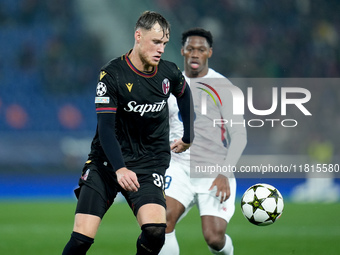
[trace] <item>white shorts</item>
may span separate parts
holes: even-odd
[[[169,167],[166,171],[165,177],[166,183],[165,191],[166,195],[175,199],[181,203],[186,209],[184,213],[179,220],[184,217],[195,204],[198,208],[200,216],[208,215],[222,218],[229,222],[234,213],[235,209],[236,183],[236,178],[229,178],[230,193],[231,193],[229,198],[221,204],[220,201],[220,197],[216,197],[216,187],[210,191],[209,190],[214,178],[190,178],[190,167],[186,164],[182,162],[176,162],[172,160]]]

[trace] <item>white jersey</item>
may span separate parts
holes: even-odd
[[[169,111],[170,133],[170,142],[172,142],[176,139],[180,139],[183,135],[183,124],[177,104],[176,98],[171,94],[168,100]],[[190,158],[190,149],[182,153],[173,153],[172,151],[171,156],[172,160],[183,160],[184,165],[185,164],[189,164]],[[202,78],[225,78],[224,76],[210,68],[209,69],[207,75]],[[183,70],[183,74],[188,84],[190,85],[190,80],[191,79],[186,76],[184,71]]]
[[[210,129],[214,119],[222,119],[228,122],[232,119],[236,123],[242,123],[244,119],[242,115],[236,116],[232,114],[232,95],[229,90],[217,90],[223,104],[218,106],[212,102],[207,102],[207,111],[210,113],[205,115],[200,114],[202,105],[199,99],[202,95],[197,95],[198,92],[192,90],[196,114],[195,121],[195,139],[190,149],[182,153],[175,153],[171,152],[171,160],[184,166],[178,171],[185,171],[186,175],[190,176],[190,162],[202,160],[206,163],[217,164],[216,158],[223,159],[218,162],[220,164],[235,166],[241,155],[246,145],[246,130],[244,125],[231,125],[228,123],[223,124],[219,123],[216,124],[220,130],[219,135],[215,132],[206,132]],[[173,95],[168,99],[169,109],[170,133],[170,142],[181,138],[183,134],[183,125],[177,105],[176,99]],[[212,178],[190,178],[191,184],[195,186],[198,190],[207,191],[213,180]],[[217,78],[219,82],[225,83],[229,86],[233,86],[227,78],[210,68],[207,75],[201,78],[204,79],[209,78],[213,79]],[[190,79],[183,73],[190,86]]]

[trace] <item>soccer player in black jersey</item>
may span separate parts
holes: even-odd
[[[179,153],[188,149],[193,139],[193,108],[190,89],[176,64],[160,59],[166,45],[169,40],[170,26],[166,19],[156,12],[145,11],[138,19],[135,29],[135,43],[132,50],[122,56],[111,61],[101,69],[95,97],[97,116],[97,126],[96,133],[91,145],[91,150],[88,160],[85,164],[79,183],[79,187],[75,190],[78,200],[73,231],[70,239],[63,251],[63,255],[85,254],[93,242],[102,218],[113,202],[118,192],[123,194],[134,213],[142,231],[137,240],[137,255],[158,254],[164,242],[166,222],[164,187],[164,175],[170,159],[170,149]],[[169,145],[169,120],[167,100],[171,92],[176,97],[183,119],[184,133],[182,138]]]

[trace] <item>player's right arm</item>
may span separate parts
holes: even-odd
[[[110,162],[114,169],[117,176],[117,180],[120,185],[124,189],[128,191],[138,191],[139,185],[136,174],[132,171],[126,168],[123,158],[121,150],[120,145],[116,137],[115,129],[115,125],[116,113],[101,113],[97,114],[98,126],[98,133],[100,142],[105,153]]]
[[[100,79],[97,88],[96,106],[97,118],[97,125],[99,140],[105,154],[112,166],[117,176],[117,180],[123,189],[130,191],[138,191],[139,185],[136,174],[132,171],[126,168],[122,153],[121,148],[116,136],[115,124],[116,124],[117,96],[113,78],[105,72],[101,72]],[[99,87],[105,87],[99,91]]]
[[[136,192],[140,186],[136,175],[135,172],[134,172],[130,170],[125,167],[118,169],[116,172],[118,182],[123,189],[127,191],[131,191]]]

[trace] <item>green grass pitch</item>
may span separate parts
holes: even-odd
[[[321,254],[334,255],[340,253],[340,203],[330,204],[300,204],[286,203],[282,217],[274,225],[259,227],[251,224],[242,216],[238,201],[236,211],[227,231],[233,239],[236,254],[265,255],[269,254],[282,255],[292,254],[303,255]],[[75,201],[50,201],[52,202],[30,200],[26,201],[9,201],[5,200],[0,202],[0,255],[16,255],[20,254],[33,255],[60,255],[64,246],[68,240],[72,230]],[[94,244],[87,254],[112,255],[110,254],[129,255],[135,254],[135,243],[140,230],[131,212],[126,203],[118,203],[113,206],[105,217],[99,230]],[[200,222],[197,209],[193,208],[191,212],[178,224],[176,232],[180,244],[181,254],[188,255],[210,254],[202,237]]]

